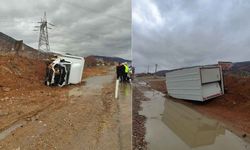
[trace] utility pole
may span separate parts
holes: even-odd
[[[39,35],[38,50],[48,52],[50,51],[49,38],[48,33],[48,29],[53,29],[47,25],[56,26],[52,24],[48,22],[47,23],[46,12],[44,12],[44,15],[40,22],[37,22],[40,24],[37,26],[35,26],[35,30],[33,31],[38,31],[40,32]]]
[[[157,71],[158,64],[155,64],[155,74]]]
[[[147,74],[149,74],[149,66],[148,64],[147,70]]]

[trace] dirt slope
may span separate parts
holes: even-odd
[[[66,86],[62,88],[56,87],[49,87],[44,85],[45,69],[46,65],[44,61],[36,59],[36,60],[17,56],[15,55],[9,55],[1,56],[0,54],[0,78],[3,80],[0,80],[0,131],[4,129],[20,119],[21,118],[28,118],[36,113],[45,109],[49,107],[61,107],[64,103],[63,101],[68,97],[67,92],[70,89],[80,85]],[[94,68],[86,68],[86,71],[84,71],[84,78],[85,78],[97,75],[102,75],[106,73],[107,68],[103,67],[97,67],[99,68],[92,67]]]
[[[117,149],[120,147],[119,138],[120,138],[119,131],[117,100],[115,100],[113,95],[114,87],[113,78],[115,75],[113,68],[104,66],[98,67],[88,67],[84,68],[84,80],[83,84],[66,86],[62,88],[44,86],[43,81],[45,70],[45,63],[41,60],[33,60],[13,55],[0,56],[0,77],[4,79],[0,81],[0,109],[0,139],[3,138],[2,133],[11,128],[22,120],[26,122],[6,137],[0,141],[0,149],[85,149]],[[102,76],[106,76],[107,73],[111,79],[107,80]],[[104,81],[109,83],[103,85]]]
[[[250,134],[250,81],[250,77],[244,78],[237,76],[228,75],[224,77],[225,87],[225,93],[223,96],[213,99],[202,105],[197,104],[193,104],[194,107],[201,112],[206,113],[206,114],[214,117],[227,123],[235,129],[240,131],[243,136],[245,133]]]
[[[54,103],[61,102],[58,100],[65,98],[65,94],[59,94],[67,88],[55,88],[52,91],[50,87],[44,86],[43,81],[45,73],[45,63],[41,60],[30,60],[26,58],[13,56],[12,54],[8,56],[0,56],[0,78],[3,80],[0,80],[0,131],[7,127],[21,118],[26,118],[46,108]]]

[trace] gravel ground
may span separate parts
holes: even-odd
[[[141,115],[139,115],[139,110],[140,112],[141,106],[140,108],[141,101],[145,101],[146,99],[140,91],[135,87],[133,87],[133,99],[132,103],[133,109],[132,113],[133,119],[132,125],[134,126],[132,127],[133,133],[133,138],[132,136],[133,144],[133,150],[146,150],[147,148],[147,144],[145,140],[145,129],[146,131],[144,124],[145,126],[146,117]]]

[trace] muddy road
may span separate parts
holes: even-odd
[[[136,80],[134,86],[135,90],[137,90],[141,93],[140,97],[145,100],[143,100],[140,105],[142,109],[137,112],[141,115],[146,117],[146,120],[144,124],[145,128],[145,138],[144,138],[147,143],[147,148],[143,149],[160,150],[170,149],[175,150],[209,150],[220,149],[235,150],[250,150],[250,144],[230,131],[225,128],[223,124],[219,121],[205,116],[201,114],[195,110],[168,97],[164,94],[158,91],[152,89],[147,83],[142,80]]]
[[[130,149],[131,145],[131,115],[129,115],[131,111],[131,89],[130,85],[121,86],[118,100],[114,98],[114,77],[115,75],[113,70],[109,70],[107,74],[105,75],[96,76],[87,78],[84,85],[75,86],[74,88],[70,88],[62,93],[67,95],[65,99],[62,99],[60,105],[56,107],[48,107],[39,112],[36,113],[28,118],[21,118],[17,121],[0,132],[0,149],[19,149],[29,150],[38,149],[36,150],[53,149],[67,150],[70,149],[78,150],[93,149],[106,149],[110,150],[125,149]]]

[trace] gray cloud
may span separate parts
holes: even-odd
[[[223,0],[219,1],[213,0],[206,0],[202,1],[198,0],[187,1],[183,0],[158,0],[154,1],[150,0],[138,0],[133,2],[133,56],[134,63],[139,71],[145,71],[149,63],[153,69],[154,64],[159,64],[160,69],[171,69],[188,66],[196,65],[213,64],[220,60],[231,61],[240,61],[249,60],[250,52],[250,22],[249,18],[250,10],[250,2],[243,0]]]
[[[43,12],[46,11],[48,21],[56,25],[53,29],[49,31],[49,36],[51,50],[61,52],[67,52],[79,55],[92,55],[119,56],[131,59],[131,4],[130,0],[94,0],[90,1],[86,0],[40,0],[36,1],[32,0],[10,0],[1,2],[0,9],[0,26],[1,32],[5,33],[17,39],[23,39],[25,43],[37,49],[38,41],[38,33],[34,32],[33,28],[43,15]]]

